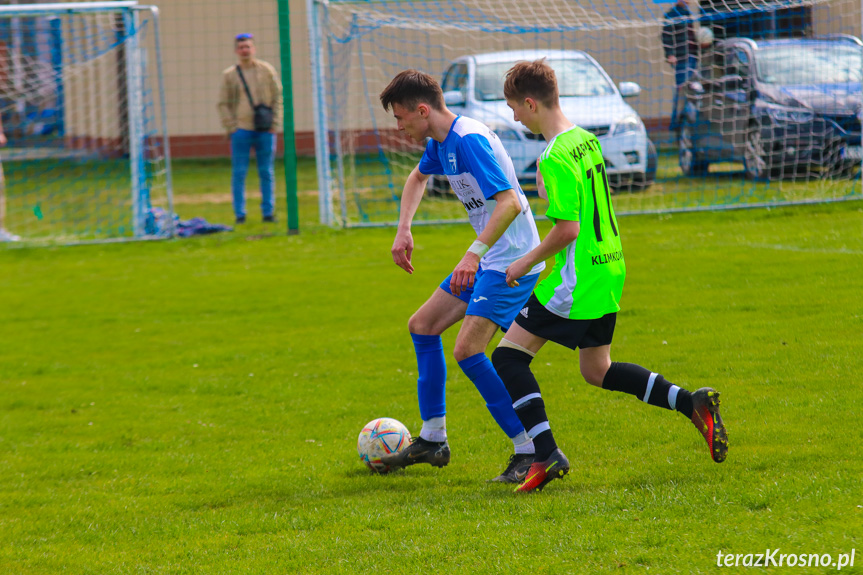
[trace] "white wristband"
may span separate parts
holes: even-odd
[[[475,240],[468,249],[467,251],[475,254],[481,258],[489,251],[489,246],[478,240]]]

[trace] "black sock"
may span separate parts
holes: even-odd
[[[662,375],[653,373],[638,365],[627,363],[613,362],[603,380],[603,389],[631,394],[651,405],[681,412],[690,419],[692,415],[692,401],[690,392],[666,380]]]
[[[690,419],[692,418],[693,410],[692,393],[680,387],[677,397],[675,409]]]
[[[492,354],[492,362],[512,399],[515,411],[526,431],[532,437],[536,453],[535,458],[539,461],[546,460],[557,447],[557,445],[551,432],[538,384],[530,369],[531,355],[523,351],[508,347],[498,347]]]

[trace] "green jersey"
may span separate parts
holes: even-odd
[[[539,159],[538,167],[548,198],[549,206],[546,214],[554,223],[558,220],[579,221],[580,229],[577,239],[556,255],[552,273],[535,288],[535,295],[544,307],[559,316],[571,319],[596,319],[606,314],[618,311],[625,277],[625,263],[616,219],[612,207],[607,175],[599,142],[594,135],[578,127],[573,127],[552,139]]]

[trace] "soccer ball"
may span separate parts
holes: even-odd
[[[713,43],[714,39],[714,35],[711,28],[702,26],[696,30],[696,39],[699,45],[703,48],[709,47]]]
[[[375,472],[383,474],[390,471],[390,467],[381,463],[381,459],[383,455],[400,451],[410,444],[411,437],[407,428],[397,420],[389,418],[377,418],[366,424],[361,431],[358,438],[357,448],[360,458],[368,468]]]

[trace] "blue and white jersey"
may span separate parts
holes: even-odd
[[[530,206],[520,186],[511,160],[496,134],[481,122],[459,115],[453,123],[443,143],[430,138],[418,167],[421,173],[427,175],[445,175],[467,211],[470,223],[478,235],[484,230],[497,203],[491,197],[499,192],[512,189],[517,193],[522,210],[498,241],[490,249],[481,260],[482,269],[504,272],[509,265],[539,245],[540,239]],[[527,275],[541,272],[546,265],[541,261]]]

